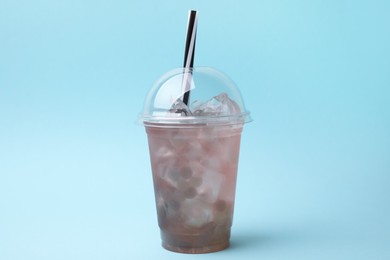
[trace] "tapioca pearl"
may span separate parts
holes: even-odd
[[[180,177],[184,179],[188,179],[191,178],[192,174],[193,176],[193,173],[190,167],[189,166],[185,166],[181,168],[180,171]]]
[[[166,200],[166,207],[168,212],[172,212],[173,210],[173,212],[179,210],[181,205],[179,199],[178,201],[175,197],[175,199]]]
[[[233,204],[228,202],[225,202],[224,208],[222,209],[221,205],[214,205],[214,218],[213,220],[219,225],[223,225],[230,224],[231,227],[231,221],[233,214],[232,210]]]
[[[202,178],[198,176],[196,176],[192,177],[189,181],[190,182],[192,186],[197,188],[198,187],[202,184],[203,180]]]
[[[168,173],[168,177],[169,179],[175,181],[173,182],[177,182],[179,180],[181,173],[180,175],[180,170],[175,167],[171,167],[173,168],[167,169]]]
[[[183,180],[178,182],[178,186],[177,187],[180,192],[181,195],[187,199],[191,199],[197,196],[198,194],[197,189],[193,186],[192,186],[190,182],[186,180]]]
[[[183,193],[186,198],[189,199],[195,198],[198,194],[196,188],[194,187],[188,187]]]
[[[189,186],[190,188],[190,185],[188,181],[184,179],[178,179],[176,187],[178,191],[185,191]]]
[[[214,204],[214,208],[218,211],[223,211],[225,210],[227,206],[226,201],[225,201],[221,199],[217,200]]]

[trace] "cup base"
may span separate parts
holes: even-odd
[[[193,236],[183,235],[171,234],[167,232],[161,232],[162,238],[162,247],[170,251],[179,253],[192,254],[197,254],[210,253],[220,251],[225,249],[229,247],[230,243],[230,230],[226,230],[224,233],[219,235],[217,239],[210,239],[210,237],[200,236]]]
[[[162,246],[162,247],[170,251],[179,253],[192,254],[199,254],[210,253],[214,252],[221,251],[229,247],[230,244],[229,241],[227,241],[221,244],[196,248],[179,247],[164,243],[163,241]]]

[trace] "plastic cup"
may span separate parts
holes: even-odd
[[[204,67],[191,69],[190,75],[181,68],[173,70],[161,77],[149,92],[145,101],[144,111],[140,117],[146,129],[148,139],[159,227],[161,232],[162,246],[171,251],[183,253],[205,253],[219,251],[228,248],[233,217],[241,133],[245,123],[250,121],[249,113],[245,109],[241,95],[233,82],[225,75],[215,69]],[[172,109],[174,105],[185,93],[182,88],[183,79],[191,79],[190,98],[193,102],[183,109],[188,112],[179,109]],[[209,100],[207,104],[201,103]]]

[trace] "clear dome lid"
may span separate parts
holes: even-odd
[[[198,124],[205,125],[220,125],[243,124],[251,121],[249,111],[246,110],[242,97],[239,90],[233,81],[227,76],[221,72],[213,68],[207,67],[196,67],[190,69],[180,68],[174,69],[164,74],[154,85],[148,93],[145,100],[143,112],[139,115],[139,121],[146,125],[160,126],[169,125],[173,125],[182,126]]]

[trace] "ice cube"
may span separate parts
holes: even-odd
[[[182,203],[182,207],[180,209],[181,213],[186,216],[186,219],[185,224],[191,227],[197,227],[197,228],[201,227],[209,222],[213,219],[213,212],[212,205],[203,200],[195,199],[191,200],[187,200]]]
[[[227,93],[223,92],[218,95],[205,102],[202,102],[197,100],[192,103],[193,108],[193,115],[198,116],[209,116],[230,115],[236,115],[241,113],[240,108],[237,103],[232,100],[228,97]]]
[[[222,106],[221,105],[221,110],[224,115],[236,115],[241,113],[240,108],[236,102],[229,98],[227,94],[223,92],[224,93],[222,93],[215,97],[214,98],[220,102],[221,102]]]
[[[203,173],[202,177],[202,181],[201,185],[197,188],[198,194],[201,195],[202,199],[207,201],[211,203],[214,203],[217,199],[220,193],[221,189],[223,189],[224,180],[224,176],[218,172],[214,170],[205,170]]]
[[[183,116],[191,116],[192,114],[190,110],[186,104],[179,98],[173,103],[169,112],[173,113],[177,113],[182,115]]]

